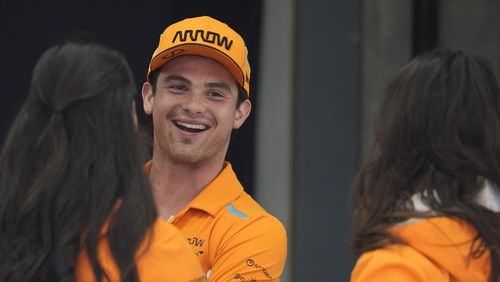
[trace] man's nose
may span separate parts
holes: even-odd
[[[194,91],[185,96],[187,97],[186,98],[183,104],[183,108],[188,112],[192,114],[203,113],[205,109],[205,100],[202,93]]]

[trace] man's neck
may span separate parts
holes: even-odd
[[[180,164],[153,154],[152,166],[149,174],[149,178],[153,191],[155,201],[159,216],[166,220],[175,215],[181,210],[207,186],[220,172],[223,168],[224,159],[214,160],[200,164]]]

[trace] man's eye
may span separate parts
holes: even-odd
[[[171,89],[177,91],[184,91],[188,89],[183,85],[172,85],[168,87]]]
[[[218,92],[212,92],[214,91],[210,92],[209,91],[208,96],[216,98],[220,98],[224,97],[224,95]]]

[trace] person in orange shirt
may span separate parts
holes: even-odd
[[[70,42],[49,48],[37,62],[33,74],[29,94],[14,122],[3,145],[0,157],[0,281],[205,281],[205,276],[197,259],[177,228],[159,219],[154,204],[152,192],[142,166],[144,159],[138,136],[134,102],[136,91],[131,71],[124,57],[114,50],[94,43]]]
[[[418,56],[407,65],[388,86],[380,111],[377,127],[374,151],[359,173],[355,187],[357,203],[354,230],[352,241],[354,252],[360,256],[351,274],[351,282],[380,281],[440,281],[458,282],[500,281],[500,189],[500,90],[493,70],[487,60],[458,51],[437,49]]]
[[[245,43],[242,37],[227,25],[208,16],[201,16],[176,22],[165,29],[150,62],[147,79],[142,88],[143,106],[146,113],[152,115],[154,136],[152,160],[146,165],[160,217],[178,227],[191,245],[210,281],[278,281],[286,260],[286,234],[283,225],[274,217],[268,213],[245,192],[230,164],[225,159],[232,132],[243,125],[251,111],[250,92],[250,70]]]

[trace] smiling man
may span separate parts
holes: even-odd
[[[283,225],[274,217],[269,214],[245,192],[230,164],[225,158],[233,130],[240,128],[250,114],[251,104],[249,97],[250,68],[248,63],[246,46],[241,36],[225,24],[207,16],[184,19],[171,25],[161,35],[159,45],[153,54],[148,72],[148,81],[144,83],[142,91],[144,111],[152,116],[154,128],[153,158],[146,166],[152,186],[158,211],[161,217],[178,227],[191,245],[210,281],[278,281],[286,260],[286,234]]]

